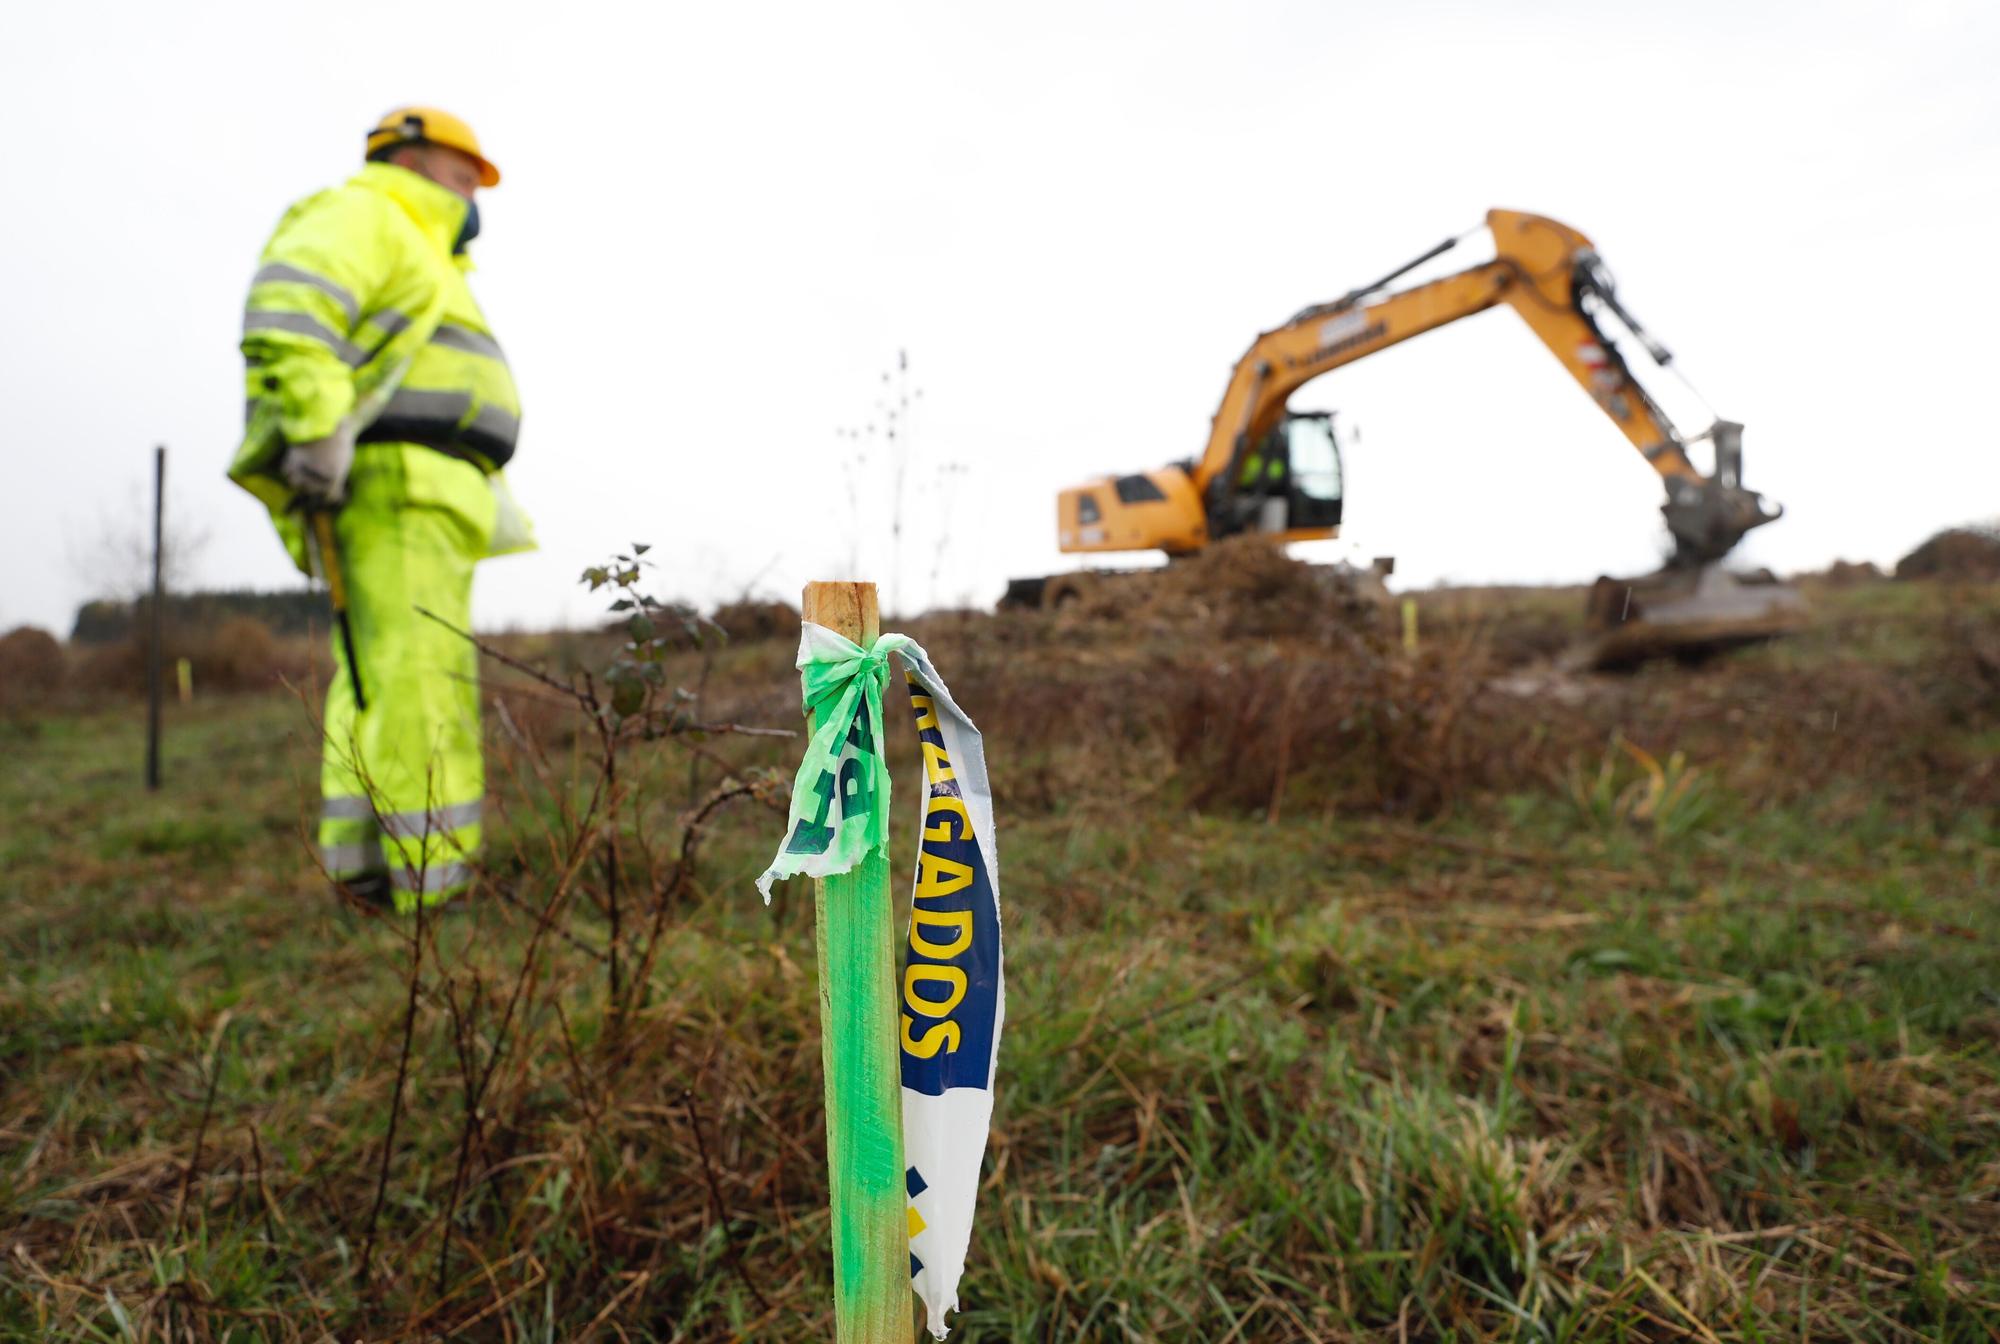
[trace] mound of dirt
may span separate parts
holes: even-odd
[[[1254,536],[1224,539],[1185,561],[1167,566],[1155,586],[1153,600],[1180,608],[1205,608],[1209,618],[1221,624],[1228,633],[1245,634],[1297,630],[1310,627],[1324,617],[1328,596],[1308,566],[1288,556],[1282,548]]]
[[[2000,580],[2000,523],[1946,530],[1931,537],[1898,562],[1894,576],[1900,580],[1921,579]]]
[[[1263,537],[1244,535],[1214,543],[1201,552],[1159,570],[1136,572],[1096,586],[1082,605],[1084,616],[1161,629],[1201,628],[1223,636],[1312,635],[1336,626],[1350,627],[1374,605],[1326,567],[1310,565],[1290,557],[1282,547]]]

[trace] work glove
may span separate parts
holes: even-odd
[[[310,508],[337,505],[344,499],[347,478],[355,453],[355,433],[350,421],[344,421],[334,432],[320,439],[288,446],[281,463],[281,472],[301,503]]]

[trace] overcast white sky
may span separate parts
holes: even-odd
[[[0,52],[5,310],[0,327],[0,621],[67,629],[106,526],[140,526],[153,443],[170,445],[170,508],[208,536],[193,578],[221,587],[296,583],[256,505],[222,479],[240,424],[240,303],[260,247],[287,202],[352,172],[365,128],[392,104],[433,101],[472,120],[507,180],[484,198],[475,289],[515,368],[526,411],[514,488],[539,525],[543,551],[481,566],[476,606],[487,627],[593,618],[576,571],[625,540],[654,542],[662,590],[705,600],[843,575],[853,554],[896,608],[994,599],[1007,576],[1055,571],[1053,494],[1090,474],[1150,468],[1197,452],[1231,364],[1256,332],[1390,268],[1501,205],[1549,214],[1590,233],[1621,280],[1621,294],[1722,414],[1746,422],[1746,481],[1791,510],[1738,551],[1744,562],[1803,569],[1839,556],[1890,562],[1938,527],[2000,513],[2000,456],[1987,418],[2000,294],[1990,243],[2000,197],[2000,5],[1959,0],[1888,3],[1304,3],[350,4],[343,7],[73,2],[12,8]],[[1499,310],[1422,338],[1310,385],[1293,404],[1337,408],[1364,431],[1349,459],[1348,533],[1306,554],[1398,556],[1402,582],[1579,580],[1649,569],[1664,549],[1657,478],[1511,313]],[[900,347],[920,388],[905,484],[902,584],[894,580],[888,454],[843,473],[841,428],[867,422]]]

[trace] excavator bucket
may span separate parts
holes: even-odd
[[[1599,669],[1625,668],[1658,657],[1693,663],[1721,651],[1774,638],[1797,630],[1805,621],[1804,596],[1766,572],[1736,575],[1723,568],[1721,561],[1748,531],[1777,520],[1785,511],[1742,485],[1742,424],[1718,419],[1704,435],[1714,443],[1715,473],[1709,477],[1669,475],[1663,512],[1676,549],[1673,558],[1663,570],[1635,581],[1600,578],[1591,591],[1588,615],[1596,636],[1587,651],[1590,664]]]
[[[1591,590],[1588,617],[1595,633],[1588,651],[1590,666],[1602,670],[1628,668],[1659,657],[1694,662],[1731,648],[1757,643],[1798,630],[1806,621],[1803,595],[1765,572],[1746,576],[1734,575],[1715,562],[1691,568],[1670,568],[1639,579],[1600,578]]]

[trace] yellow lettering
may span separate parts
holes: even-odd
[[[926,805],[926,821],[930,822],[923,831],[923,837],[927,840],[944,842],[967,839],[971,833],[971,819],[966,805],[961,798],[945,794],[931,794]],[[931,823],[931,815],[942,812],[956,815],[961,822],[957,836],[952,835],[948,817]]]
[[[956,779],[947,754],[943,747],[925,741],[921,743],[927,780],[933,784],[941,781]]]
[[[948,896],[970,885],[973,879],[972,867],[920,850],[918,855],[919,875],[913,895],[915,900],[938,899]]]
[[[916,714],[916,726],[919,731],[938,727],[934,698],[926,694],[919,694],[912,691],[911,702]]]
[[[933,912],[913,907],[909,941],[911,948],[922,955],[944,960],[954,957],[969,948],[972,942],[973,917],[971,911]],[[955,930],[949,945],[932,942],[921,932],[925,925]]]
[[[940,1018],[948,1016],[964,998],[968,985],[968,976],[958,967],[913,963],[906,968],[904,980],[905,1006],[913,1012],[929,1017]],[[942,983],[948,986],[948,996],[941,1001],[929,999],[918,993],[917,986],[926,982]]]
[[[929,1059],[936,1056],[941,1048],[948,1053],[955,1053],[961,1043],[961,1030],[959,1024],[949,1021],[930,1025],[920,1039],[913,1039],[911,1033],[915,1019],[906,1014],[902,1018],[902,1044],[905,1051],[918,1058]]]

